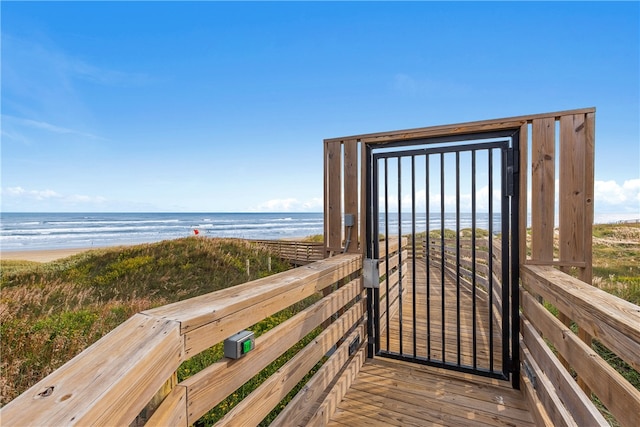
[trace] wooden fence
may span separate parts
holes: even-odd
[[[322,366],[278,416],[272,425],[322,425],[326,423],[357,373],[365,358],[363,343],[367,341],[365,295],[362,280],[362,256],[358,254],[342,254],[275,275],[205,295],[139,313],[4,407],[0,413],[3,425],[130,425],[134,424],[184,426],[192,424],[315,329],[321,327],[321,333],[223,417],[218,425],[256,425],[326,356]],[[178,383],[176,372],[181,363],[242,330],[313,295],[320,299],[289,319],[256,338],[254,349],[238,360],[225,358],[212,364],[194,375]],[[389,244],[393,256],[401,249],[396,241]]]
[[[255,244],[264,247],[279,257],[295,265],[305,265],[323,259],[325,254],[323,242],[305,242],[297,241],[275,240],[249,240]]]

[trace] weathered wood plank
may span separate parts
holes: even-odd
[[[519,208],[519,249],[519,259],[522,264],[527,258],[527,229],[528,207],[528,185],[529,179],[528,150],[529,143],[528,139],[529,135],[529,125],[525,123],[520,127],[519,148],[520,153],[519,164]]]
[[[303,285],[313,283],[318,290],[333,283],[351,273],[361,268],[361,256],[353,255],[341,255],[319,261],[309,265],[284,272],[277,275],[263,278],[211,293],[142,312],[151,316],[179,321],[181,325],[181,333],[187,333],[194,329],[218,320],[277,295],[281,294]]]
[[[237,360],[225,359],[210,366],[180,383],[188,389],[189,399],[189,424],[193,423],[210,409],[255,375],[289,348],[336,312],[338,308],[342,307],[361,293],[362,289],[361,279],[356,279],[348,284],[299,313],[256,339],[255,349],[242,358]]]
[[[585,108],[579,109],[506,118],[470,122],[458,124],[443,125],[419,128],[375,133],[371,133],[339,138],[332,138],[324,139],[325,143],[332,141],[340,141],[346,139],[356,139],[368,144],[378,144],[393,141],[462,134],[490,131],[494,130],[515,129],[519,128],[524,124],[536,119],[551,118],[553,119],[570,114],[582,114],[595,112],[595,108]]]
[[[563,356],[591,390],[595,393],[622,426],[636,427],[640,418],[640,393],[589,346],[580,340],[573,332],[557,319],[527,292],[522,292],[522,308],[533,325]]]
[[[186,387],[180,386],[176,386],[160,405],[145,425],[145,427],[160,427],[164,426],[187,427],[187,402]]]
[[[122,324],[67,363],[2,408],[2,425],[24,425],[26,413],[30,425],[127,425],[132,422],[157,391],[178,367],[183,359],[183,347],[177,322],[137,314]]]
[[[335,321],[312,342],[299,352],[274,374],[270,377],[248,396],[239,403],[219,421],[219,426],[252,425],[257,425],[280,401],[308,372],[333,345],[340,339],[345,336],[346,332],[362,318],[365,311],[363,299],[362,299]]]
[[[531,414],[534,420],[534,424],[539,427],[554,427],[554,426],[544,406],[536,393],[534,386],[530,380],[525,374],[521,378],[521,389],[531,411]]]
[[[404,426],[444,425],[449,426],[490,426],[504,425],[533,426],[532,419],[525,402],[519,392],[510,388],[506,383],[441,369],[386,359],[378,358],[366,362],[361,372],[341,403],[337,412],[328,425],[333,426],[342,421],[352,421],[362,426],[380,419],[385,425]]]
[[[535,295],[539,295],[565,313],[590,334],[600,341],[635,369],[640,371],[640,308],[636,305],[616,297],[585,283],[551,267],[539,266],[521,266],[521,278],[525,287]]]
[[[342,141],[337,140],[335,141],[326,141],[324,145],[324,180],[325,186],[324,191],[325,195],[324,200],[324,242],[326,248],[341,248],[341,224],[342,205],[341,172],[342,168],[341,161],[341,149]]]
[[[558,395],[554,384],[548,377],[543,369],[536,363],[536,357],[532,355],[524,341],[521,338],[521,359],[523,363],[535,376],[535,388],[536,394],[545,409],[546,413],[554,427],[581,427],[576,423],[571,414],[564,405],[561,399]]]
[[[350,242],[348,252],[355,253],[360,252],[358,234],[359,226],[358,205],[359,207],[358,193],[358,161],[357,150],[358,142],[354,139],[344,141],[344,213],[354,215],[354,224],[350,231],[345,225],[344,233],[345,239],[349,238]]]
[[[569,115],[561,117],[560,124],[560,150],[559,203],[559,257],[561,261],[584,261],[585,241],[585,207],[585,126],[584,115]]]
[[[521,317],[521,329],[524,342],[542,371],[549,379],[553,385],[560,399],[566,407],[578,426],[608,426],[608,424],[597,409],[590,400],[578,386],[576,382],[560,363],[540,336],[527,318]]]
[[[356,353],[338,379],[318,408],[308,421],[307,426],[312,427],[321,426],[325,426],[336,411],[339,403],[343,398],[358,375],[362,366],[366,358],[364,346]]]
[[[532,220],[531,226],[532,232],[532,259],[548,261],[553,259],[553,244],[555,197],[555,119],[550,117],[534,120],[532,126],[532,157],[531,161],[532,201]]]
[[[339,346],[337,350],[325,363],[313,377],[299,392],[271,424],[274,427],[280,426],[284,427],[295,426],[303,427],[308,425],[308,421],[317,411],[322,402],[321,398],[326,392],[331,383],[335,382],[343,370],[346,364],[350,361],[349,348],[349,344],[356,339],[360,340],[360,346],[364,345],[366,333],[363,323],[352,333],[347,337],[343,345]],[[360,350],[359,346],[356,351]]]

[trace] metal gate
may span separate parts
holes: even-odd
[[[365,263],[365,285],[368,289],[369,357],[384,356],[507,380],[511,377],[513,388],[519,388],[518,231],[518,129],[452,137],[424,139],[367,148],[367,207],[367,259]]]

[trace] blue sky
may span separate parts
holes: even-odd
[[[473,2],[347,3],[96,2],[1,2],[2,211],[322,211],[322,139],[332,137],[596,106],[596,212],[640,212],[640,10],[638,2],[500,3]]]

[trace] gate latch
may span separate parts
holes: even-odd
[[[379,259],[364,259],[363,270],[364,288],[379,288],[380,284],[379,271]]]

